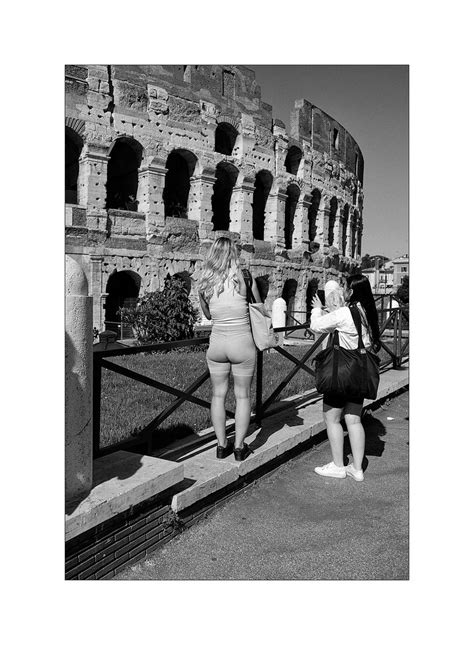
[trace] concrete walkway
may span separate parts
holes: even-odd
[[[365,482],[357,483],[349,478],[342,480],[321,478],[313,472],[313,467],[330,461],[330,447],[326,441],[301,454],[260,479],[209,514],[207,518],[193,526],[138,564],[124,570],[115,579],[134,580],[408,580],[408,393],[404,392],[365,417],[367,465]]]

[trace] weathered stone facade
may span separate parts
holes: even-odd
[[[167,274],[183,273],[191,277],[191,298],[197,302],[196,283],[204,254],[216,235],[228,234],[242,246],[241,257],[259,281],[269,309],[276,297],[284,296],[291,311],[304,312],[315,289],[326,279],[352,270],[361,257],[363,158],[357,143],[339,123],[306,100],[297,100],[291,114],[289,131],[281,121],[273,119],[271,106],[261,101],[261,93],[252,70],[241,66],[144,66],[70,65],[66,67],[66,252],[78,261],[87,276],[94,305],[94,327],[103,329],[106,320],[117,320],[117,307],[132,302],[139,294],[162,287]]]

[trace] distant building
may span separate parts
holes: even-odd
[[[388,261],[383,264],[376,263],[376,267],[362,270],[362,274],[368,278],[373,292],[377,294],[388,294],[395,293],[402,282],[403,277],[409,275],[409,261],[408,254]],[[372,256],[375,258],[384,256]]]
[[[409,260],[408,253],[391,261],[393,268],[393,286],[395,290],[401,285],[404,277],[408,277],[409,273]]]

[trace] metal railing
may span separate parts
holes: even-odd
[[[146,452],[151,454],[154,434],[168,417],[183,403],[190,402],[210,410],[210,402],[195,395],[196,390],[202,386],[210,377],[208,369],[184,389],[173,387],[108,360],[114,357],[149,353],[209,344],[209,334],[193,339],[141,346],[135,346],[108,349],[95,345],[93,355],[93,448],[94,458],[121,449],[130,448],[138,445],[146,447]],[[174,400],[169,404],[143,428],[140,436],[104,448],[100,447],[102,375],[104,369],[134,380],[174,396]],[[306,364],[321,346],[328,334],[323,334],[315,338],[316,334],[312,332],[314,340],[300,360],[282,347],[278,346],[272,349],[293,364],[292,368],[281,380],[272,392],[264,400],[263,393],[264,359],[262,351],[257,351],[256,384],[256,404],[252,419],[259,425],[263,419],[281,411],[281,407],[271,406],[277,401],[280,394],[299,371],[303,370],[315,378],[317,373]],[[385,318],[381,321],[382,345],[388,355],[388,359],[381,364],[381,369],[391,366],[399,368],[408,356],[408,338],[405,338],[401,323],[404,318],[408,324],[408,314],[403,307],[392,310],[380,310],[380,315]],[[308,331],[309,323],[299,324],[277,328],[273,331],[286,333],[301,330]],[[227,416],[233,418],[235,413],[226,409]],[[393,346],[389,347],[389,335],[393,337]]]

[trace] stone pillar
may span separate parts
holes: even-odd
[[[88,287],[86,278],[78,263],[69,256],[66,256],[66,349],[65,364],[66,370],[65,381],[66,407],[65,430],[65,454],[66,500],[89,493],[92,485],[92,349],[93,339],[92,316],[92,297],[88,295]]]
[[[273,328],[278,328],[286,326],[286,314],[287,306],[286,301],[281,297],[277,297],[273,303],[272,308],[272,324]],[[278,334],[278,345],[282,347],[285,334],[284,332]]]
[[[322,240],[323,246],[328,246],[329,234],[329,223],[330,209],[329,202],[324,201],[323,205],[318,214],[321,213],[320,219],[322,223]]]
[[[165,224],[165,212],[163,198],[163,192],[165,184],[165,179],[167,171],[164,161],[154,159],[139,170],[139,181],[137,198],[139,202],[139,210],[145,213],[146,221],[146,237],[147,241],[152,243],[158,241],[158,236]]]
[[[334,224],[334,239],[333,244],[340,252],[341,248],[341,211],[340,202],[338,199],[338,204]]]
[[[295,212],[293,237],[292,242],[292,248],[303,248],[307,250],[309,246],[309,217],[308,212],[311,205],[311,196],[302,192],[298,201]]]
[[[191,178],[191,182],[190,197],[192,195],[192,202],[188,211],[188,219],[193,219],[199,222],[199,236],[201,240],[209,240],[213,229],[212,218],[212,201],[213,189],[216,178],[213,170],[207,173],[207,171],[196,177]]]
[[[89,291],[93,299],[93,326],[101,332],[103,325],[103,312],[101,300],[103,290],[102,285],[102,268],[103,256],[99,255],[90,255],[90,268]]]
[[[233,189],[230,205],[230,223],[229,230],[235,232],[240,233],[242,243],[252,243],[253,239],[253,231],[252,220],[253,214],[252,207],[254,187],[253,184],[245,182],[242,185]]]
[[[283,248],[285,247],[284,229],[285,221],[285,206],[287,198],[286,190],[282,189],[277,189],[277,192],[269,194],[267,201],[264,230],[264,239],[273,243]]]
[[[79,204],[87,207],[87,227],[92,230],[106,231],[107,218],[106,209],[106,196],[107,166],[110,158],[107,153],[108,151],[108,146],[99,144],[95,143],[87,143],[79,162],[78,199]]]

